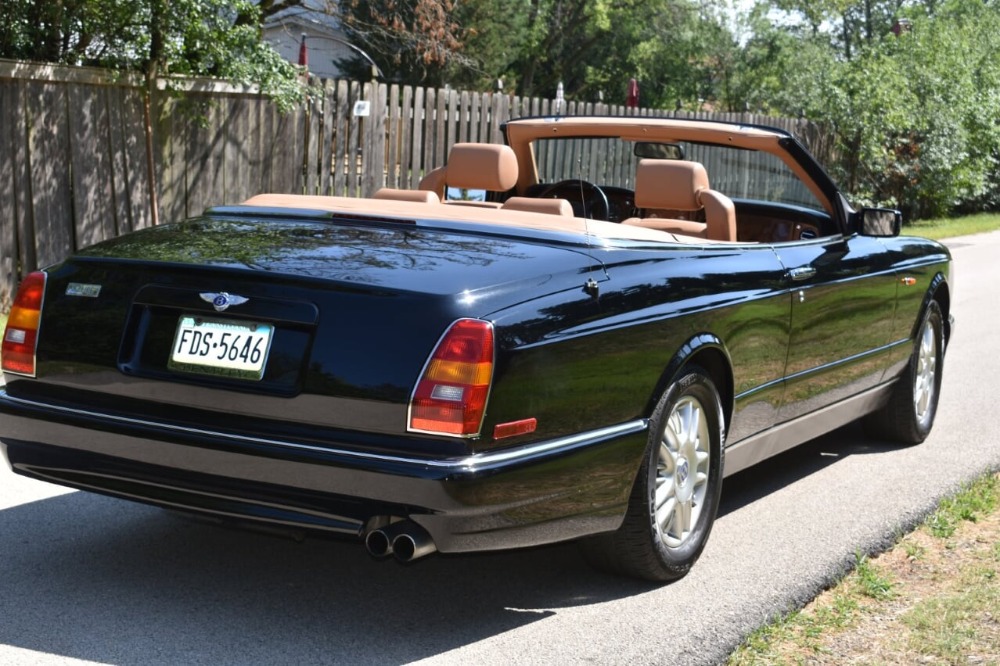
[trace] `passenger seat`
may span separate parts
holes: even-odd
[[[635,205],[640,211],[655,209],[691,212],[703,211],[705,222],[690,220],[653,217],[641,217],[626,219],[622,224],[660,230],[685,235],[721,241],[737,241],[735,210],[732,200],[724,194],[710,189],[707,173],[702,163],[678,160],[642,159],[636,168]]]

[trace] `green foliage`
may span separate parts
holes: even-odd
[[[687,108],[726,102],[718,91],[728,85],[738,57],[737,45],[718,7],[724,3],[689,0],[540,0],[512,3],[501,0],[427,0],[406,4],[390,0],[350,0],[342,4],[349,35],[371,53],[388,79],[414,85],[444,85],[492,89],[498,79],[503,79],[505,90],[522,95],[552,97],[562,81],[567,99],[624,103],[628,79],[635,78],[640,82],[642,105],[674,107],[678,100]],[[341,63],[352,76],[368,77],[368,67],[361,58]],[[437,18],[420,22],[419,8],[424,5],[440,7],[442,11],[424,14]]]
[[[830,166],[836,178],[861,203],[900,207],[907,217],[941,216],[955,210],[980,210],[1000,205],[1000,129],[995,120],[1000,114],[1000,14],[995,1],[951,0],[929,2],[827,0],[814,3],[779,0],[774,3],[802,19],[777,25],[768,20],[762,2],[755,16],[753,37],[746,43],[737,91],[752,108],[788,115],[803,114],[829,127],[835,136],[841,159]],[[897,35],[889,30],[895,17],[905,15],[912,28]]]
[[[10,12],[0,23],[0,57],[105,67],[118,71],[137,71],[154,75],[175,74],[218,77],[245,84],[258,84],[284,107],[297,103],[304,96],[297,69],[282,58],[260,39],[261,11],[252,0],[66,0],[62,2],[36,2],[32,0],[5,0]]]

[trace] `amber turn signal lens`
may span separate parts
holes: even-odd
[[[42,272],[33,272],[24,279],[20,287],[9,315],[0,350],[3,371],[28,376],[35,376],[37,339],[46,282],[46,274]]]

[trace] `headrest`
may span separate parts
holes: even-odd
[[[699,210],[702,206],[699,196],[699,191],[710,189],[707,173],[703,165],[697,162],[655,159],[641,159],[637,167],[635,190],[635,207],[642,209],[662,209],[686,211]]]
[[[375,199],[403,201],[421,203],[440,203],[440,199],[436,193],[432,191],[422,190],[410,190],[387,188],[381,188],[371,196]]]
[[[449,187],[465,189],[483,189],[489,191],[503,192],[512,188],[517,183],[518,171],[517,159],[512,149],[506,145],[471,143],[457,143],[450,149],[446,174],[446,180]]]
[[[515,196],[507,199],[501,207],[505,210],[513,210],[571,217],[575,215],[571,204],[566,199],[552,198],[546,198],[542,199],[536,198],[519,197]]]

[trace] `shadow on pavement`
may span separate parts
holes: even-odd
[[[719,512],[720,517],[745,506],[779,489],[790,485],[851,456],[884,453],[898,449],[902,445],[871,439],[866,435],[860,423],[855,422],[812,440],[725,479]]]
[[[401,663],[432,656],[544,619],[562,608],[612,601],[658,589],[650,584],[602,575],[590,569],[573,544],[493,554],[433,556],[409,566],[371,560],[360,544],[311,538],[303,543],[186,520],[166,511],[78,491],[0,511],[0,560],[4,574],[0,587],[0,643],[50,654],[116,664],[185,663]],[[733,511],[849,456],[889,450],[891,446],[868,440],[851,426],[804,445],[726,480],[720,516]]]

